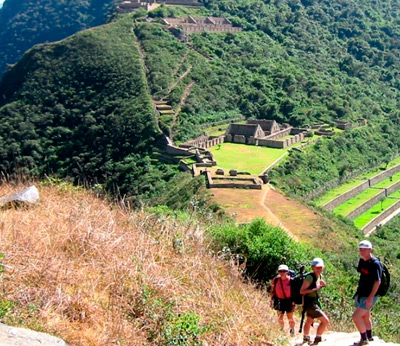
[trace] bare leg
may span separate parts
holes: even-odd
[[[282,330],[283,330],[284,326],[284,314],[282,312],[278,311],[277,310],[278,318],[278,322]]]
[[[304,325],[304,335],[310,335],[310,329],[314,319],[310,317],[307,317],[306,321]]]
[[[291,312],[287,312],[287,316],[289,323],[290,328],[294,328],[295,324],[294,318],[293,317],[293,313]]]
[[[364,316],[363,320],[365,324],[366,330],[371,330],[372,328],[371,311],[367,311],[369,312]]]
[[[320,323],[317,329],[317,335],[319,335],[321,336],[324,332],[329,323],[329,321],[328,317],[324,314],[322,314],[324,315],[318,318],[320,322]]]
[[[352,316],[353,321],[355,324],[357,328],[360,333],[365,333],[367,328],[367,324],[371,324],[370,319],[370,312],[367,310],[365,310],[357,307]],[[366,320],[370,321],[366,323]]]

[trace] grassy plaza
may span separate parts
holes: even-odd
[[[209,149],[217,162],[217,167],[227,170],[231,169],[235,169],[239,171],[245,171],[255,175],[259,174],[266,168],[286,154],[289,148],[281,149],[232,143],[223,143],[223,144],[215,146]]]

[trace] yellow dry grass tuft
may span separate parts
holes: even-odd
[[[0,209],[1,251],[4,255],[3,262],[7,267],[1,275],[0,315],[3,322],[52,333],[64,339],[71,345],[164,345],[178,334],[188,342],[178,345],[193,345],[198,339],[205,340],[204,345],[267,345],[270,341],[277,345],[278,333],[274,327],[275,320],[264,294],[242,280],[236,267],[231,263],[223,262],[212,254],[202,226],[191,220],[179,222],[171,218],[162,218],[142,212],[131,212],[120,206],[106,202],[86,192],[70,189],[54,186],[40,186],[41,201],[38,206],[26,209]],[[0,188],[0,196],[11,194],[19,188],[4,183]],[[182,319],[190,324],[181,323]]]

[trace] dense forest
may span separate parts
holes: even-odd
[[[41,0],[6,0],[0,11],[0,75],[4,72],[8,64],[13,64],[19,60],[23,53],[34,45],[39,43],[56,41],[67,37],[80,30],[105,23],[106,19],[112,11],[113,0],[65,0],[61,1]]]

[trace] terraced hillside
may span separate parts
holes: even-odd
[[[400,207],[400,170],[399,157],[386,165],[387,169],[377,174],[375,170],[363,174],[347,183],[330,190],[316,200],[316,204],[339,215],[346,217],[354,221],[355,225],[366,233],[374,230],[376,226],[391,219],[398,214]]]

